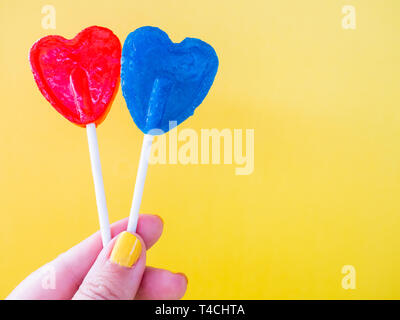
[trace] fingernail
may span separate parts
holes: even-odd
[[[110,261],[121,266],[128,267],[132,267],[140,256],[142,248],[139,239],[134,235],[130,233],[125,231],[126,232],[121,233],[118,238],[115,244],[110,257]]]

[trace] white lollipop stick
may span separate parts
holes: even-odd
[[[151,149],[152,143],[154,136],[149,134],[145,134],[144,136],[139,165],[136,180],[134,192],[130,214],[127,229],[128,232],[135,233],[136,231],[138,221],[139,213],[143,192],[146,176]]]
[[[88,141],[91,163],[92,171],[94,182],[96,199],[98,211],[100,226],[102,242],[104,248],[111,239],[111,234],[105,195],[102,173],[99,152],[96,130],[96,125],[93,123],[91,123],[86,126],[87,130]]]

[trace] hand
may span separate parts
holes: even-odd
[[[27,299],[31,300],[44,299],[66,300],[73,299],[105,300],[124,299],[179,299],[184,295],[187,285],[187,279],[185,275],[151,267],[146,267],[146,251],[160,238],[163,227],[163,222],[157,215],[141,215],[138,222],[137,234],[132,234],[125,232],[127,225],[127,219],[120,220],[111,226],[111,233],[116,237],[103,249],[99,232],[88,238],[59,256],[54,260],[29,275],[6,299]]]

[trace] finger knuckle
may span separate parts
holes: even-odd
[[[86,298],[92,300],[117,300],[121,299],[121,295],[117,287],[110,280],[103,277],[98,277],[95,279],[86,279],[84,283],[81,286],[79,290],[81,295]]]

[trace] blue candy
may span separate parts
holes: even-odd
[[[213,83],[218,67],[218,58],[213,48],[208,44],[198,39],[192,38],[186,38],[180,43],[173,43],[165,32],[155,27],[141,27],[130,33],[125,41],[122,52],[121,69],[121,83],[122,91],[132,118],[141,131],[146,133],[154,129],[161,129],[163,134],[171,129],[169,121],[176,121],[177,126],[194,113],[195,109],[202,103]]]

